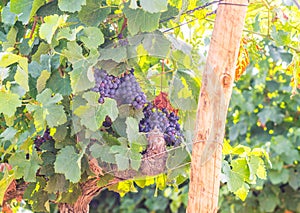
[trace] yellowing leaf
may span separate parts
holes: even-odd
[[[44,22],[41,26],[39,32],[40,37],[43,39],[44,39],[50,44],[52,40],[54,34],[58,28],[64,26],[67,17],[66,15],[62,16],[58,16],[57,14],[53,15],[47,16],[44,18]]]
[[[245,48],[245,44],[247,44],[247,40],[244,38],[241,40],[240,47],[238,55],[236,68],[235,75],[235,81],[239,81],[238,80],[240,77],[245,71],[250,62],[249,55],[247,49]]]
[[[28,59],[24,57],[11,53],[7,52],[3,52],[1,53],[0,54],[0,67],[7,67],[15,63],[18,63],[23,70],[27,73],[28,73]]]
[[[235,193],[243,202],[245,200],[248,194],[249,190],[249,187],[245,182],[242,187],[238,189]]]
[[[28,70],[27,72],[23,69],[22,69],[18,66],[16,73],[14,77],[15,81],[26,91],[29,91],[28,78]]]
[[[41,73],[41,74],[37,80],[37,89],[39,93],[45,88],[47,80],[48,80],[50,76],[50,72],[46,71],[48,70],[43,70]]]
[[[262,160],[260,158],[260,164],[256,172],[256,174],[259,178],[263,179],[266,179],[267,175],[266,171],[265,166]]]

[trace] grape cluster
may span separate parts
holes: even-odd
[[[50,130],[48,129],[44,132],[43,136],[37,136],[34,141],[35,147],[37,151],[41,151],[40,146],[45,142],[48,140],[52,140],[52,137],[50,135]]]
[[[180,144],[181,142],[182,134],[180,131],[180,126],[178,122],[179,118],[178,117],[174,112],[170,112],[166,109],[161,110],[157,108],[150,103],[143,109],[144,117],[140,122],[139,125],[139,131],[142,132],[149,132],[155,128],[155,127],[159,129],[160,131],[164,133],[164,138],[166,142],[167,145],[172,145],[176,146]]]
[[[107,97],[115,99],[119,105],[126,104],[130,104],[136,109],[142,109],[146,102],[146,95],[142,92],[140,87],[136,79],[132,69],[129,73],[125,73],[122,77],[119,78],[112,75],[108,75],[108,74],[105,70],[95,69],[94,72],[95,80],[96,84],[92,91],[100,93],[100,97],[98,101],[100,104],[104,103],[104,98]]]
[[[145,94],[142,92],[138,82],[137,82],[132,69],[130,72],[125,74],[124,76],[120,78],[121,83],[120,83],[119,87],[116,92],[115,98],[118,104],[119,105],[126,104],[130,104],[136,109],[142,109],[147,101],[146,98]]]
[[[95,81],[95,87],[91,90],[97,92],[101,93],[100,94],[100,97],[98,101],[100,104],[104,103],[104,98],[107,97],[114,98],[115,95],[120,83],[120,79],[112,75],[108,75],[106,71],[104,70],[95,69],[94,71]]]

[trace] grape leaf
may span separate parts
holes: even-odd
[[[65,192],[67,189],[68,182],[66,180],[64,175],[60,174],[55,174],[49,178],[49,181],[47,181],[47,186],[46,184],[45,190],[50,193]]]
[[[73,107],[74,114],[80,118],[80,123],[85,126],[89,129],[93,131],[97,131],[102,125],[103,121],[104,121],[106,116],[109,116],[113,122],[117,117],[119,112],[118,111],[117,104],[115,100],[107,98],[104,103],[100,105],[98,102],[99,94],[94,92],[89,91],[83,94],[83,98],[87,101],[86,105],[80,104],[76,109],[76,103],[82,102],[82,99],[76,99],[74,109]]]
[[[21,105],[21,100],[20,100],[18,95],[13,93],[7,93],[3,91],[0,91],[0,113],[2,113],[10,117],[14,115],[18,106],[19,108]]]
[[[178,108],[184,110],[194,110],[197,108],[197,104],[194,97],[189,93],[191,93],[186,83],[184,85],[182,81],[184,80],[184,79],[174,76],[169,94],[170,100],[171,103],[174,108]]]
[[[49,88],[55,93],[59,93],[64,96],[70,95],[72,91],[70,77],[68,73],[65,73],[62,77],[58,71],[53,71],[55,72],[52,72],[50,77],[48,81],[47,82],[47,88]]]
[[[18,15],[18,20],[22,21],[25,24],[27,24],[29,20],[30,16],[30,14],[32,7],[33,0],[11,0],[11,12],[13,12]]]
[[[2,46],[3,50],[7,50],[9,48],[14,47],[16,40],[17,33],[17,29],[13,27],[9,30],[9,31],[6,37],[6,40],[8,41],[3,42]]]
[[[63,50],[63,53],[73,65],[73,70],[70,74],[71,84],[72,89],[74,93],[80,92],[93,87],[94,85],[93,79],[89,79],[89,71],[91,74],[92,70],[92,67],[97,61],[99,54],[97,50],[91,50],[89,55],[86,59],[82,54],[82,50],[80,46],[75,42],[70,41],[67,45],[67,49]]]
[[[9,159],[9,164],[13,166],[13,168],[15,171],[15,178],[18,179],[23,177],[24,175],[24,180],[27,182],[35,182],[36,180],[36,173],[39,168],[40,168],[39,164],[41,164],[41,161],[36,151],[34,149],[31,156],[30,154],[29,160],[26,159],[26,153],[22,152],[17,152],[12,155]]]
[[[23,22],[24,24],[28,24],[29,21],[31,17],[33,17],[38,9],[44,4],[44,0],[12,0],[11,3],[11,12],[13,12],[16,14],[18,14],[18,20]]]
[[[109,163],[116,163],[116,161],[114,155],[109,152],[110,148],[110,146],[105,145],[101,145],[96,143],[90,147],[91,153],[91,155],[95,158],[101,158],[102,161]]]
[[[64,25],[66,20],[67,16],[60,16],[56,14],[54,15],[52,15],[44,17],[44,23],[41,25],[39,30],[39,34],[41,38],[46,40],[48,44],[51,44],[52,39],[54,34],[58,28]]]
[[[81,188],[79,184],[74,184],[70,183],[70,185],[67,191],[68,192],[63,192],[59,201],[62,203],[75,203],[80,195],[82,195],[81,190]]]
[[[101,54],[99,60],[112,60],[119,63],[126,60],[124,59],[127,59],[127,56],[126,47],[124,46],[120,47],[112,48],[101,49],[100,52]]]
[[[126,131],[128,139],[129,142],[134,143],[132,142],[137,142],[137,141],[139,137],[139,133],[138,122],[135,118],[131,117],[127,117],[126,122],[126,127],[127,125]]]
[[[129,158],[126,156],[122,154],[116,154],[115,157],[118,168],[118,170],[122,171],[124,170],[129,169]]]
[[[168,4],[167,0],[150,0],[152,1],[146,0],[140,0],[140,4],[143,9],[144,10],[151,13],[155,13],[163,11],[165,11],[167,10],[167,6]]]
[[[74,183],[76,183],[80,181],[81,175],[81,160],[83,156],[83,153],[79,154],[76,153],[74,147],[70,146],[65,146],[67,147],[62,148],[58,154],[56,160],[54,164],[55,172],[58,173],[64,174],[66,178],[67,179]]]
[[[78,32],[80,32],[83,28],[83,26],[80,26],[74,29],[69,28],[71,27],[67,27],[60,29],[59,30],[56,37],[58,41],[59,40],[62,39],[66,39],[70,41],[74,41],[76,40],[76,36]]]
[[[27,105],[27,109],[31,112],[33,112],[34,122],[37,131],[40,131],[44,129],[46,124],[45,120],[50,128],[64,124],[67,120],[67,118],[64,110],[62,105],[58,105],[57,103],[63,99],[61,95],[59,94],[52,96],[52,92],[51,89],[47,88],[41,94],[37,95],[37,101],[40,103],[37,105]]]
[[[159,24],[160,13],[154,13],[152,14],[147,12],[142,9],[138,8],[139,9],[132,9],[127,6],[123,9],[123,10],[126,17],[127,17],[128,21],[128,29],[131,35],[135,35],[139,32],[150,32],[155,30],[158,28]]]
[[[39,93],[46,87],[46,83],[50,76],[50,72],[47,70],[43,70],[37,80],[37,90]]]
[[[80,37],[80,40],[84,43],[87,48],[91,49],[95,48],[96,50],[100,44],[104,43],[104,38],[103,34],[99,28],[95,27],[87,27],[83,29],[83,31],[84,35]]]
[[[18,65],[16,73],[14,77],[14,78],[17,84],[18,83],[25,91],[29,91],[28,78],[28,69],[26,68],[25,70],[20,68]]]
[[[87,0],[87,4],[83,6],[82,7],[82,8],[78,14],[79,19],[85,24],[89,26],[98,26],[107,16],[111,11],[111,8],[109,7],[102,8],[101,2],[97,0]]]
[[[244,183],[243,183],[242,187],[238,189],[238,190],[234,192],[242,201],[246,201],[244,200],[246,199],[249,192],[249,188],[250,188],[248,184]]]
[[[70,12],[74,13],[72,12],[80,11],[82,6],[85,5],[86,5],[86,0],[58,0],[58,5],[60,10]]]
[[[7,4],[2,10],[1,14],[2,20],[3,23],[9,25],[13,25],[15,23],[16,19],[16,14],[11,12],[10,9],[10,4]]]

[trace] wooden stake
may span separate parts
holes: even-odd
[[[189,199],[187,213],[212,213],[218,211],[218,202],[222,156],[222,147],[224,135],[226,116],[232,91],[236,61],[239,49],[240,39],[241,39],[245,16],[247,8],[248,0],[223,0],[218,6],[216,18],[205,69],[203,73],[202,85],[199,98],[199,102],[197,116],[196,133],[192,153],[191,174],[189,192]]]

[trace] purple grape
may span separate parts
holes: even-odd
[[[169,113],[167,109],[164,109],[160,110],[155,107],[150,103],[143,109],[144,117],[140,122],[139,125],[139,131],[142,132],[148,132],[154,129],[155,127],[164,133],[164,137],[167,145],[171,145],[178,146],[181,142],[182,134],[180,130],[180,125],[178,122],[179,118],[173,112]]]
[[[100,97],[98,101],[101,105],[102,104],[104,103],[104,99],[105,97],[114,98],[117,89],[118,89],[120,82],[119,78],[116,77],[112,75],[108,75],[106,71],[105,70],[95,69],[94,71],[95,83],[95,87],[91,89],[92,91],[101,93],[100,94]]]
[[[35,147],[37,151],[41,151],[40,146],[45,142],[49,140],[52,140],[53,139],[51,135],[50,137],[50,131],[51,130],[47,129],[46,130],[43,135],[44,136],[37,136],[34,141]]]
[[[120,78],[120,84],[116,92],[114,97],[118,104],[119,105],[128,104],[132,105],[133,108],[138,109],[142,109],[146,103],[147,102],[146,97],[146,95],[142,92],[138,82],[137,82],[133,72],[133,70],[129,71],[131,72],[125,74],[124,76]]]

